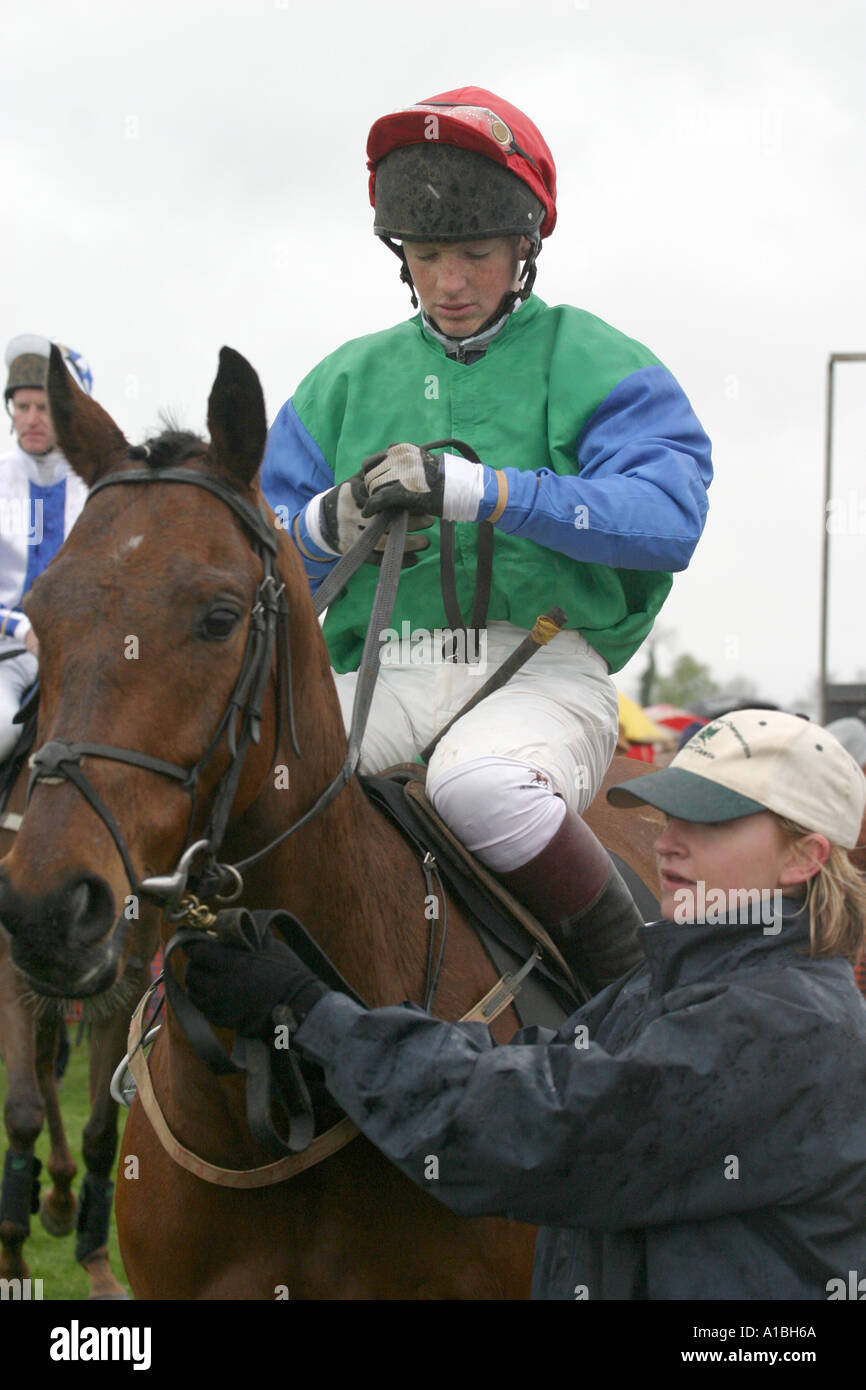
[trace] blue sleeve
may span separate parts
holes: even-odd
[[[509,500],[496,526],[507,533],[525,537],[575,559],[623,569],[677,571],[686,569],[703,528],[708,508],[707,491],[712,478],[711,445],[680,386],[664,366],[645,366],[620,381],[591,416],[576,443],[579,475],[560,475],[544,468],[536,472],[505,468]],[[490,514],[497,501],[496,471],[488,468],[479,520]]]
[[[296,413],[290,399],[281,409],[270,430],[260,475],[261,487],[268,502],[276,513],[279,525],[287,529],[299,552],[314,593],[339,557],[326,552],[311,538],[304,521],[303,513],[310,499],[334,486],[334,475],[321,450]]]

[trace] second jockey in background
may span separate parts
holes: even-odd
[[[549,307],[532,293],[538,253],[557,222],[554,160],[538,129],[521,111],[490,92],[470,87],[438,95],[375,122],[367,146],[375,232],[398,256],[419,314],[395,327],[347,343],[313,369],[279,413],[271,430],[262,475],[264,491],[290,531],[314,590],[377,510],[399,504],[412,512],[390,635],[410,634],[403,646],[388,636],[362,751],[361,771],[374,772],[415,757],[523,639],[539,614],[558,604],[568,615],[567,629],[443,736],[428,764],[427,794],[452,831],[546,924],[582,978],[596,990],[641,959],[634,928],[640,917],[610,858],[581,818],[599,789],[616,747],[618,696],[610,676],[639,649],[672,585],[672,571],[685,570],[704,526],[711,475],[710,443],[676,380],[648,349],[586,312],[567,306]],[[456,522],[456,589],[464,613],[471,605],[480,521],[496,526],[485,662],[439,660],[446,621],[439,575],[439,517]],[[324,628],[347,727],[378,571],[364,564],[329,608]],[[479,454],[480,465],[449,452],[435,458],[419,446],[444,437],[463,439]],[[418,634],[428,634],[427,659],[417,662]]]
[[[12,753],[21,728],[12,722],[24,695],[37,677],[36,643],[26,616],[17,610],[21,600],[57,552],[76,521],[87,495],[87,485],[75,474],[56,444],[46,393],[50,340],[36,335],[20,335],[10,341],[4,356],[8,375],[3,398],[17,438],[16,448],[0,456],[0,657],[26,646],[26,653],[0,661],[0,763]],[[90,370],[82,355],[62,347],[64,359],[80,385],[90,393],[93,384]]]

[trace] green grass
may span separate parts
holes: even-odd
[[[75,1233],[59,1238],[50,1236],[44,1229],[38,1214],[31,1217],[31,1234],[23,1250],[32,1277],[43,1279],[43,1296],[45,1300],[85,1299],[90,1291],[86,1273],[74,1259]],[[86,1032],[80,1045],[74,1045],[79,1025],[70,1024],[69,1031],[72,1048],[66,1073],[59,1085],[59,1097],[68,1142],[78,1170],[72,1189],[77,1192],[85,1171],[81,1150],[81,1137],[89,1116],[88,1073],[88,1044]],[[128,1289],[119,1252],[114,1217],[112,1213],[109,1237],[109,1255],[114,1276]],[[47,1130],[43,1129],[36,1146],[37,1156],[42,1160],[41,1193],[46,1193],[51,1181],[46,1169],[49,1150]],[[0,1063],[0,1110],[5,1102],[7,1091],[6,1069]],[[123,1108],[118,1119],[121,1133],[127,1112]],[[4,1129],[0,1138],[4,1153],[8,1147]]]

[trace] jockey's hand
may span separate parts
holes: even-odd
[[[190,943],[186,950],[189,960],[185,982],[190,1001],[215,1025],[230,1028],[244,1036],[273,1041],[275,1025],[273,1010],[279,1005],[288,1005],[300,1024],[317,1002],[331,990],[299,958],[290,948],[273,936],[268,938],[263,949],[254,951],[220,942],[204,934],[201,939]]]
[[[398,443],[365,461],[363,473],[370,499],[363,509],[363,515],[368,517],[388,508],[403,507],[411,513],[427,513],[453,521],[476,521],[484,486],[484,466],[447,453],[438,458],[414,444]]]
[[[369,523],[369,518],[362,510],[369,499],[363,469],[345,482],[338,485],[322,496],[319,516],[323,539],[331,549],[344,554],[356,543]],[[433,515],[420,515],[411,519],[404,543],[402,569],[417,564],[417,552],[429,548],[429,538],[413,534],[434,525]],[[376,544],[373,551],[367,559],[367,563],[381,565],[388,534],[387,530]]]
[[[27,650],[37,657],[39,653],[39,642],[32,628],[29,628],[24,638],[24,643]]]

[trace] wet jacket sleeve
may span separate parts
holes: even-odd
[[[686,991],[691,1002],[655,1018],[626,1050],[614,1056],[564,1029],[549,1045],[528,1045],[520,1033],[511,1044],[498,1047],[482,1024],[443,1024],[412,1006],[365,1011],[342,995],[329,995],[314,1008],[296,1037],[303,1050],[323,1066],[328,1088],[365,1135],[412,1180],[460,1214],[503,1214],[532,1223],[611,1230],[701,1219],[809,1197],[848,1165],[853,1175],[864,1158],[865,1116],[859,1120],[858,1140],[840,1157],[833,1132],[852,1133],[848,1097],[866,1086],[866,1016],[822,1022],[806,993],[764,985],[759,989],[703,986]]]
[[[334,486],[334,475],[319,446],[299,418],[291,400],[283,406],[270,429],[261,472],[261,484],[264,494],[277,516],[278,523],[288,531],[300,553],[313,593],[339,558],[322,547],[306,526],[304,515],[305,509],[314,496]]]
[[[588,421],[576,443],[579,475],[562,475],[549,470],[503,469],[508,489],[506,508],[496,523],[497,528],[579,559],[616,568],[679,571],[687,567],[704,526],[708,508],[707,491],[712,478],[711,445],[678,382],[663,366],[653,365],[629,374],[609,393]],[[494,510],[498,497],[496,470],[488,466],[478,520],[486,519]]]

